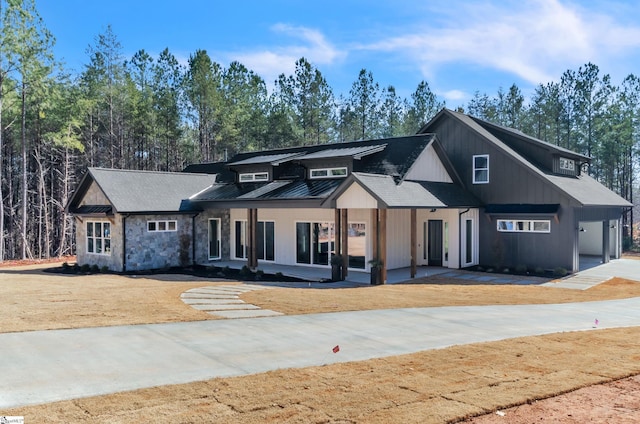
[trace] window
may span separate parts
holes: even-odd
[[[550,233],[550,220],[507,220],[499,219],[497,222],[497,230],[500,232],[523,232],[546,233]]]
[[[239,174],[239,181],[242,182],[250,182],[267,181],[269,180],[269,176],[268,172],[260,172],[256,173],[243,173]]]
[[[559,160],[559,166],[561,170],[571,171],[575,171],[575,161],[571,159],[560,157]]]
[[[326,168],[310,169],[310,178],[341,178],[347,176],[347,167],[338,167],[334,168]]]
[[[209,232],[208,236],[209,240],[209,259],[221,259],[221,240],[220,236],[221,234],[221,219],[209,219]]]
[[[473,155],[473,183],[476,184],[489,183],[489,155]]]
[[[325,222],[298,222],[296,225],[296,262],[304,264],[328,265],[331,253],[335,250],[334,244],[335,238],[335,231],[333,223]]]
[[[177,231],[177,220],[161,220],[159,221],[147,221],[147,228],[148,232],[173,232]]]
[[[87,249],[87,253],[106,255],[111,255],[110,230],[110,222],[94,222],[90,221],[86,223]]]
[[[256,251],[257,259],[271,261],[275,261],[275,225],[273,221],[258,221],[256,231]],[[247,259],[248,240],[247,220],[235,221],[235,257],[239,259]]]

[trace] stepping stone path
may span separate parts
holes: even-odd
[[[185,303],[196,309],[204,311],[210,314],[227,318],[250,318],[283,315],[282,313],[266,309],[262,309],[255,305],[246,303],[238,297],[239,295],[246,292],[256,290],[270,289],[273,287],[245,284],[241,285],[226,285],[203,287],[191,289],[186,291],[181,294],[181,300]]]

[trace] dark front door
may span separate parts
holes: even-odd
[[[428,266],[442,266],[443,264],[442,258],[443,242],[443,231],[442,220],[428,220]]]

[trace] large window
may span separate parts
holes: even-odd
[[[497,222],[497,230],[500,232],[523,232],[546,233],[550,233],[550,220],[515,220],[499,219]]]
[[[209,219],[209,232],[208,236],[209,242],[209,259],[221,259],[221,219]]]
[[[256,231],[256,251],[257,259],[271,261],[275,261],[275,224],[271,221],[258,221]],[[247,258],[248,241],[247,220],[239,220],[235,222],[235,257],[239,259],[243,259]]]
[[[335,231],[333,223],[325,222],[298,222],[296,225],[296,262],[303,264],[328,265],[331,253],[334,251]]]
[[[341,178],[347,176],[347,167],[337,167],[335,168],[318,168],[310,170],[310,178],[314,179],[315,178]]]
[[[489,155],[473,155],[473,183],[478,184],[489,183]]]
[[[88,221],[86,224],[87,248],[87,253],[106,255],[111,255],[111,239],[110,222],[106,222]]]

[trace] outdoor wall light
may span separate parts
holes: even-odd
[[[433,209],[430,209],[431,214],[432,213],[436,212],[436,208],[431,208]]]
[[[580,227],[579,230],[581,232],[586,232],[586,230],[582,227]]]

